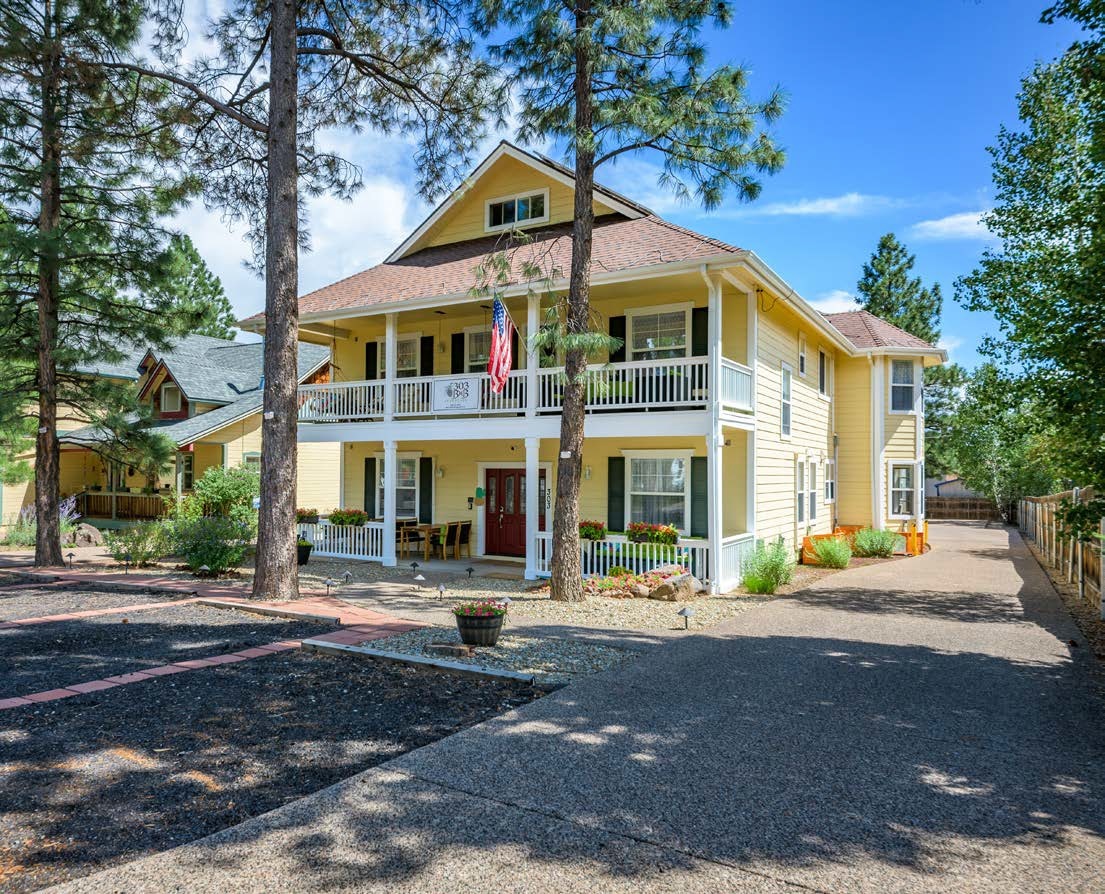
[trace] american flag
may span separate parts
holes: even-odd
[[[512,366],[512,340],[514,329],[513,323],[502,301],[496,297],[493,307],[491,343],[487,369],[491,382],[492,391],[497,394],[502,393]]]

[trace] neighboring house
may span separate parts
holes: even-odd
[[[625,345],[596,366],[586,422],[580,513],[618,533],[635,521],[673,524],[682,533],[680,556],[718,589],[736,585],[742,557],[756,540],[781,538],[794,547],[807,532],[830,532],[836,523],[903,527],[924,517],[922,369],[946,360],[944,352],[863,311],[821,316],[756,255],[663,220],[628,197],[596,186],[592,304],[598,320]],[[377,522],[344,553],[396,564],[396,519],[473,522],[476,554],[523,558],[528,579],[549,572],[554,485],[559,455],[560,358],[537,355],[524,338],[540,326],[551,301],[520,281],[523,257],[542,265],[562,295],[570,265],[572,171],[505,142],[381,264],[300,298],[301,338],[332,347],[333,381],[300,388],[300,444],[340,446],[340,461],[326,468],[345,508],[364,508]],[[475,268],[501,247],[500,238],[512,225],[527,231],[533,241],[513,254],[513,280],[502,293],[521,334],[513,372],[502,395],[492,393],[485,370],[490,342],[489,299],[474,297]],[[588,569],[625,554],[639,567],[647,550],[629,550],[613,535],[605,545],[583,543]],[[261,333],[265,319],[257,315],[241,324]]]
[[[926,495],[931,497],[948,498],[966,498],[985,499],[985,496],[970,489],[961,478],[950,473],[942,479],[930,478],[926,480]]]
[[[81,372],[134,383],[141,401],[151,405],[156,430],[172,440],[177,448],[174,467],[162,477],[152,494],[143,475],[119,463],[107,461],[94,450],[99,432],[91,426],[61,433],[60,490],[62,497],[77,495],[79,513],[92,523],[104,527],[161,514],[164,494],[188,491],[209,466],[260,466],[263,346],[195,335],[179,339],[166,351],[136,346],[117,364],[93,366]],[[297,496],[299,503],[329,507],[339,503],[338,487],[327,467],[337,462],[337,445],[315,444],[301,447]],[[299,383],[325,383],[330,377],[330,350],[315,344],[299,345]],[[9,524],[24,506],[33,502],[34,482],[4,486],[0,492],[0,520]]]

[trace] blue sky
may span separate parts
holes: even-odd
[[[924,2],[746,2],[738,4],[733,28],[708,36],[712,61],[744,64],[750,71],[753,96],[779,84],[788,96],[788,107],[775,133],[789,155],[784,171],[766,180],[761,198],[748,206],[729,203],[712,215],[678,204],[655,188],[648,159],[632,160],[599,171],[599,179],[644,201],[671,220],[755,251],[805,297],[826,309],[845,309],[865,262],[883,233],[894,231],[917,256],[916,273],[945,289],[944,338],[954,360],[972,366],[979,360],[974,347],[995,324],[987,316],[964,312],[953,299],[955,278],[971,270],[986,245],[986,234],[975,221],[992,200],[987,149],[1001,124],[1015,125],[1018,83],[1035,62],[1055,58],[1075,37],[1074,28],[1037,24],[1045,0],[931,0]],[[364,168],[366,187],[350,204],[323,197],[309,203],[314,250],[301,261],[301,291],[312,289],[379,262],[425,214],[428,206],[414,192],[407,148],[400,140],[335,132],[326,140]],[[193,207],[179,221],[222,279],[240,315],[263,309],[263,285],[240,266],[248,252],[238,235],[228,231],[216,213]],[[197,21],[207,3],[192,6]]]

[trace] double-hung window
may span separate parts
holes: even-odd
[[[914,411],[915,405],[916,380],[914,363],[909,360],[893,360],[891,374],[891,411],[897,413],[909,413]]]
[[[799,333],[798,340],[798,372],[801,377],[805,377],[807,369],[807,342],[805,334]]]
[[[836,490],[835,460],[826,460],[824,467],[824,502],[828,504],[835,502]]]
[[[419,458],[415,456],[399,456],[397,460],[396,489],[396,519],[416,518],[418,514],[418,466]],[[384,514],[385,493],[384,489],[385,461],[383,454],[377,454],[377,501],[376,516],[381,518]]]
[[[419,335],[413,335],[396,338],[396,378],[415,377],[419,375],[420,339]],[[386,340],[380,340],[378,354],[378,377],[382,379],[386,376]]]
[[[688,528],[689,502],[689,458],[684,456],[630,457],[628,465],[628,521],[670,525],[682,532]]]
[[[172,383],[166,383],[161,386],[160,397],[160,408],[162,413],[177,412],[181,411],[181,393],[179,387]]]
[[[790,438],[791,434],[793,405],[792,400],[792,371],[790,366],[784,363],[781,367],[781,391],[780,428],[781,436]]]
[[[810,460],[808,470],[808,489],[809,519],[811,523],[815,521],[817,517],[818,487],[817,486],[817,465],[816,460]]]
[[[543,189],[500,198],[486,202],[486,230],[491,231],[506,229],[521,224],[544,222],[548,220],[548,190]]]
[[[915,516],[916,485],[916,464],[912,462],[906,463],[890,463],[890,516],[897,518],[911,518]]]
[[[630,347],[631,360],[653,360],[686,357],[689,353],[688,308],[679,308],[647,313],[634,313],[629,315],[629,323],[631,328]]]
[[[180,461],[179,469],[180,471],[180,486],[182,490],[187,491],[192,490],[194,483],[194,453],[178,453]]]
[[[248,470],[258,474],[260,473],[261,454],[257,452],[248,452],[243,455],[243,467]]]
[[[468,372],[485,372],[490,358],[491,340],[491,332],[489,327],[479,327],[465,330],[465,367]]]
[[[826,351],[818,349],[818,370],[819,392],[822,395],[828,397],[832,395],[832,358],[828,355]]]
[[[800,525],[805,522],[806,488],[806,465],[804,459],[798,458],[796,461],[796,509],[797,521]]]

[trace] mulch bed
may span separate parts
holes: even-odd
[[[128,588],[97,584],[83,584],[78,586],[64,587],[31,587],[6,590],[0,589],[0,620],[12,620],[91,610],[97,610],[160,602],[169,603],[190,597],[191,594]]]
[[[29,892],[206,836],[536,698],[542,693],[516,684],[466,679],[409,668],[286,651],[263,659],[201,670],[0,713],[0,891]]]
[[[0,630],[0,698],[29,694],[186,660],[229,653],[286,639],[299,639],[335,630],[331,624],[270,618],[191,604],[187,604]]]

